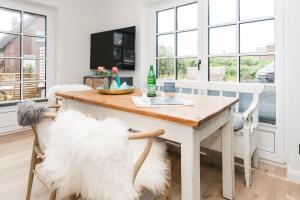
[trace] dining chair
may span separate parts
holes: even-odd
[[[55,120],[59,113],[49,113],[45,107],[41,106],[36,103],[32,102],[25,102],[18,105],[18,121],[20,125],[25,126],[31,125],[34,134],[34,138],[29,175],[26,198],[26,200],[30,200],[33,182],[35,176],[48,190],[50,194],[49,200],[55,200],[57,195],[57,191],[59,188],[55,187],[55,183],[47,180],[47,176],[44,175],[37,170],[37,165],[43,163],[46,157],[45,155],[45,151],[47,148],[47,138],[51,133],[48,128],[55,123]],[[133,176],[132,183],[134,184],[139,173],[141,173],[140,171],[153,147],[156,138],[164,134],[164,129],[157,129],[157,130],[141,132],[128,132],[128,141],[134,141],[147,140],[146,144],[143,149],[135,163],[133,169]],[[166,187],[164,192],[158,195],[157,200],[163,200],[161,199],[172,200],[171,183],[171,163],[170,159],[165,158],[165,164],[167,167],[166,173],[167,179]],[[69,199],[76,199],[81,196],[71,194]],[[144,191],[148,188],[140,187],[140,192]]]

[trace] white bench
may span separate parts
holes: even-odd
[[[220,82],[204,82],[192,80],[181,81],[177,80],[179,81],[175,81],[175,86],[179,91],[177,92],[182,93],[183,89],[187,89],[191,90],[191,93],[195,95],[207,95],[209,91],[218,91],[220,96],[223,96],[224,92],[228,92],[233,93],[239,98],[240,93],[245,93],[252,94],[253,97],[250,106],[243,113],[239,113],[239,107],[237,104],[236,106],[233,119],[234,133],[235,131],[234,142],[234,148],[235,156],[243,159],[244,163],[245,178],[246,186],[250,188],[251,178],[251,159],[253,158],[254,167],[258,168],[258,159],[257,150],[259,142],[258,137],[258,130],[257,132],[259,109],[259,97],[264,89],[264,85],[257,83],[242,83]],[[164,80],[157,80],[157,84],[159,92],[164,85]],[[217,149],[215,146],[214,150],[221,150]],[[203,146],[208,147],[207,144]]]

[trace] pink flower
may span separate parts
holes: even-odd
[[[98,72],[104,72],[105,70],[105,68],[101,66],[100,66],[97,68]]]
[[[112,72],[115,74],[119,73],[118,72],[118,68],[115,66],[112,67]]]

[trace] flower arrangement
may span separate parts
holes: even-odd
[[[98,75],[102,78],[117,78],[118,76],[118,68],[115,66],[113,66],[111,70],[106,70],[105,67],[101,66],[100,65],[97,69],[97,75]]]
[[[118,74],[118,68],[115,66],[113,66],[111,70],[106,70],[105,67],[101,66],[99,66],[96,71],[98,76],[105,79],[106,79],[105,86],[104,84],[104,88],[109,89],[118,89],[120,86],[120,78]]]

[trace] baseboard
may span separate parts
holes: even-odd
[[[25,131],[31,129],[31,127],[27,126],[29,127],[21,127],[17,125],[13,126],[3,127],[0,127],[0,136],[8,135],[9,134],[13,134],[18,132]]]
[[[274,161],[275,160],[264,159],[266,158],[262,158],[258,159],[261,160],[259,161],[265,163],[276,166],[283,168],[285,168],[287,171],[287,167],[286,163]]]
[[[296,182],[294,183],[300,184],[300,171],[295,170],[290,168],[289,166],[288,168],[287,177],[289,181]]]

